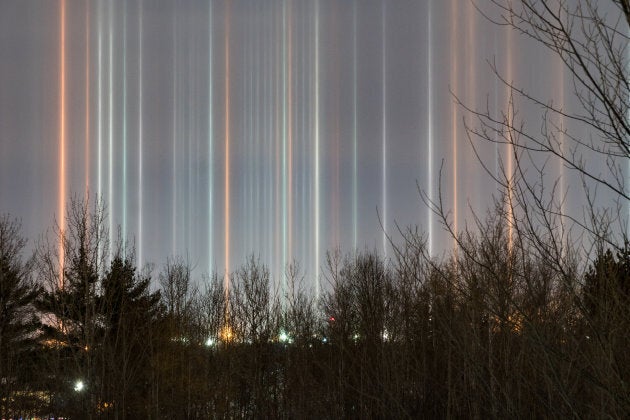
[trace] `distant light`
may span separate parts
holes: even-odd
[[[384,330],[382,334],[382,339],[385,341],[389,341],[389,334],[387,330]]]
[[[215,340],[211,337],[206,340],[205,344],[207,347],[211,347],[215,345],[216,344]]]
[[[281,331],[279,335],[279,341],[284,343],[290,341],[290,337],[289,336],[285,331]]]
[[[327,343],[328,341],[326,337],[323,337],[322,340],[323,343]]]
[[[232,329],[229,325],[225,325],[222,329],[219,335],[220,339],[224,342],[232,342],[234,339],[234,333]]]
[[[73,389],[77,392],[80,392],[84,390],[85,386],[84,382],[80,380],[78,380],[75,384]]]
[[[356,332],[353,336],[353,340],[356,341],[360,338],[360,335],[357,333]]]
[[[335,322],[335,318],[332,316],[330,316],[328,320],[330,321],[328,322]]]

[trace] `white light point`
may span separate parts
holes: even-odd
[[[83,391],[85,389],[85,385],[83,381],[79,380],[75,383],[73,390],[74,388],[74,391],[79,392]]]
[[[291,340],[289,336],[285,331],[281,331],[279,335],[279,341],[283,343],[291,342]]]

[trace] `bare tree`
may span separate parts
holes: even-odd
[[[231,372],[236,375],[231,383],[237,403],[238,410],[231,414],[246,417],[259,415],[263,417],[277,417],[281,390],[281,378],[278,366],[278,354],[275,350],[275,343],[279,341],[280,329],[280,309],[278,295],[272,284],[268,268],[260,263],[253,255],[230,276],[231,282],[229,301],[229,325],[235,337],[234,344],[230,350],[238,359],[231,359]]]
[[[188,418],[192,417],[203,388],[200,383],[201,376],[196,371],[200,356],[199,349],[201,343],[196,341],[199,336],[197,322],[199,318],[197,314],[198,306],[198,289],[191,276],[192,268],[190,263],[182,257],[168,258],[159,276],[165,311],[158,324],[158,330],[153,338],[155,344],[152,363],[156,377],[152,385],[152,404],[156,418],[184,416]]]
[[[230,321],[235,334],[239,340],[256,344],[267,343],[278,334],[278,320],[274,313],[274,307],[278,302],[277,294],[272,289],[269,270],[252,256],[231,276],[232,286],[230,296]]]
[[[97,351],[102,333],[101,311],[98,306],[99,276],[105,267],[105,260],[108,250],[107,233],[105,220],[106,214],[103,205],[97,202],[90,206],[89,200],[72,199],[66,216],[66,230],[61,230],[57,225],[51,235],[44,238],[38,247],[36,255],[38,278],[45,290],[37,305],[43,321],[51,375],[56,379],[49,384],[54,395],[67,395],[67,401],[58,401],[63,407],[64,412],[71,413],[85,418],[92,417],[102,389],[103,372],[97,368]],[[61,406],[53,404],[53,409],[61,409]],[[77,392],[72,392],[73,387],[77,387]]]
[[[624,255],[627,247],[630,155],[630,111],[629,63],[630,8],[628,1],[560,0],[490,0],[495,9],[480,9],[490,21],[516,32],[555,55],[568,75],[572,89],[571,101],[536,96],[500,70],[494,61],[489,65],[510,96],[504,110],[476,109],[456,98],[463,109],[474,116],[473,121],[464,119],[468,139],[480,162],[500,188],[491,221],[474,220],[475,230],[456,231],[441,195],[434,201],[424,193],[423,200],[432,208],[457,244],[453,260],[454,277],[444,271],[439,276],[455,288],[462,302],[462,313],[473,325],[458,334],[455,348],[481,348],[487,356],[486,376],[471,372],[471,377],[490,392],[491,415],[515,415],[530,404],[513,398],[525,389],[547,389],[547,395],[533,395],[547,412],[563,416],[587,416],[604,412],[616,417],[629,410],[627,380],[630,369],[627,358],[615,352],[615,343],[627,341],[628,335],[620,329],[606,330],[606,340],[600,341],[602,313],[593,310],[593,300],[583,293],[585,281],[602,285],[593,289],[609,289],[616,279],[603,280],[618,263],[605,251],[608,246]],[[566,206],[567,187],[549,174],[560,165],[581,182],[583,202],[582,215]],[[507,151],[496,172],[480,148],[489,142]],[[541,110],[541,127],[533,129],[519,113],[519,107]],[[627,325],[627,316],[615,312],[616,325]],[[614,197],[612,204],[598,200],[601,194]],[[514,383],[505,374],[523,375]],[[530,363],[537,368],[528,370],[519,363]],[[545,363],[533,364],[532,354]],[[479,359],[469,366],[480,370]]]
[[[549,245],[538,250],[548,253],[551,260],[560,260],[569,241],[578,239],[569,237],[572,230],[587,235],[586,247],[595,241],[617,247],[627,239],[628,218],[624,212],[630,199],[628,179],[630,152],[630,87],[628,79],[630,61],[629,36],[630,8],[627,0],[596,1],[592,0],[526,0],[514,1],[490,0],[495,10],[479,9],[490,21],[515,31],[546,50],[563,64],[572,88],[571,100],[561,101],[557,98],[536,96],[500,70],[495,62],[490,63],[493,72],[509,93],[509,101],[504,110],[475,109],[456,98],[460,105],[476,118],[475,122],[465,121],[468,138],[480,161],[503,190],[510,228],[520,233],[522,237],[535,243],[541,240]],[[548,171],[560,164],[581,180],[585,202],[582,217],[565,209],[566,187],[557,179],[550,182]],[[480,142],[489,142],[504,147],[508,152],[497,174],[478,148]],[[519,116],[519,105],[540,109],[541,127],[533,129]],[[596,197],[604,192],[617,198],[614,206],[600,206]]]

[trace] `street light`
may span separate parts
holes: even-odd
[[[78,380],[75,384],[73,389],[77,392],[80,392],[84,390],[85,386],[84,382],[80,380]]]

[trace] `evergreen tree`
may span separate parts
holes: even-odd
[[[618,251],[616,257],[609,248],[598,255],[586,274],[583,293],[585,308],[588,316],[597,321],[602,322],[606,320],[613,321],[624,311],[626,311],[630,302],[630,249],[627,244]]]
[[[18,222],[10,219],[8,215],[2,215],[0,219],[0,418],[9,418],[37,407],[38,400],[25,392],[34,389],[35,368],[32,362],[38,336],[39,321],[33,314],[32,305],[39,292],[39,288],[30,281],[31,262],[24,262],[21,257],[27,241],[20,235],[20,226]]]
[[[102,349],[105,375],[104,380],[104,394],[101,406],[104,411],[113,411],[117,417],[141,418],[148,415],[144,410],[148,406],[150,385],[150,371],[152,330],[156,325],[161,313],[160,292],[151,293],[149,288],[151,277],[139,275],[132,259],[118,255],[113,260],[102,281],[102,294],[99,298],[102,318],[106,329]]]

